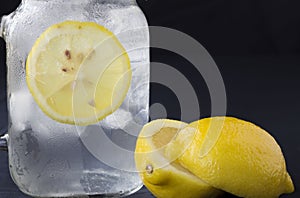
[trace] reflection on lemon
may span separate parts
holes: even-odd
[[[186,127],[187,124],[182,122],[163,119],[154,121],[144,126],[138,138],[135,153],[136,166],[146,187],[158,198],[175,198],[179,197],[188,198],[201,198],[210,197],[210,198],[217,197],[222,192],[207,184],[197,177],[192,174],[175,161],[170,163],[170,160],[164,156],[165,148],[182,128]]]
[[[96,23],[90,22],[66,21],[49,27],[36,41],[28,57],[26,65],[26,78],[28,86],[35,100],[43,111],[49,116],[55,120],[64,123],[82,125],[86,125],[97,122],[113,112],[121,105],[126,95],[130,85],[131,77],[130,60],[125,50],[114,34]]]
[[[285,160],[279,146],[271,135],[259,127],[249,122],[234,118],[226,117],[216,117],[214,118],[209,118],[194,122],[188,125],[177,134],[175,139],[169,144],[165,150],[165,155],[169,158],[176,158],[179,164],[210,185],[217,188],[241,197],[256,198],[270,198],[277,197],[284,193],[290,193],[294,191],[294,187],[291,179],[286,170]],[[201,151],[203,143],[210,128],[220,129],[220,135],[216,143],[205,156],[201,155]],[[222,121],[222,127],[215,127],[211,125],[218,125]],[[178,152],[182,154],[178,156]]]

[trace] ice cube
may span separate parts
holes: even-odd
[[[28,128],[30,123],[31,117],[33,114],[33,107],[34,101],[31,95],[28,90],[23,90],[17,92],[11,93],[9,102],[10,116],[11,121],[14,128],[18,131],[23,131],[27,128]]]
[[[123,129],[132,119],[132,117],[131,113],[121,108],[120,108],[111,115],[104,119],[101,123],[102,126],[106,128],[117,129]]]

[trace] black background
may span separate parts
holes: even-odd
[[[216,62],[224,80],[227,94],[228,115],[237,117],[254,122],[270,132],[281,146],[286,159],[288,170],[292,177],[296,189],[293,194],[281,196],[288,198],[300,198],[300,168],[298,162],[300,151],[300,100],[300,18],[300,2],[296,0],[165,0],[137,0],[140,6],[144,12],[150,25],[170,27],[188,34],[198,40],[210,53]],[[190,81],[197,92],[201,111],[201,117],[206,117],[210,115],[210,97],[206,86],[200,74],[193,72],[193,66],[187,61],[181,57],[166,51],[157,49],[151,49],[151,61],[166,63],[181,71]],[[151,103],[162,103],[167,110],[169,118],[180,119],[180,107],[177,99],[173,93],[164,86],[153,83],[151,87]],[[5,43],[1,39],[0,44],[0,130],[5,131],[7,127],[6,98],[5,91],[6,71],[5,60]],[[0,197],[23,197],[14,185],[8,174],[7,156],[5,152],[0,152]],[[0,15],[7,14],[13,11],[19,4],[20,0],[10,0],[9,3],[1,2],[0,7]],[[151,195],[144,189],[132,197],[151,197]]]

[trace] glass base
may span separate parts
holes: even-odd
[[[23,193],[32,197],[39,198],[46,198],[44,197],[51,198],[110,198],[115,197],[113,198],[125,197],[133,194],[140,190],[143,186],[143,184],[142,184],[136,188],[130,190],[125,192],[114,193],[110,194],[86,194],[84,195],[68,193],[69,194],[53,194],[45,196],[39,196],[31,194],[21,189],[20,189]]]

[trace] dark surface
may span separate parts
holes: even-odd
[[[192,36],[205,46],[212,55],[218,66],[225,83],[227,95],[228,115],[250,120],[270,132],[280,145],[285,156],[288,170],[293,180],[296,189],[293,194],[281,196],[285,198],[300,198],[300,167],[298,161],[300,150],[300,128],[298,119],[300,114],[300,93],[299,89],[300,81],[300,25],[299,1],[263,0],[250,0],[246,1],[230,0],[193,0],[181,1],[167,0],[161,1],[157,0],[139,1],[151,25],[158,25],[170,27],[180,30]],[[184,74],[192,83],[198,95],[202,118],[210,115],[210,100],[207,88],[200,75],[193,72],[193,66],[181,57],[159,50],[152,50],[152,61],[166,63],[176,68]],[[176,97],[160,86],[152,84],[151,89],[151,102],[161,102],[167,110],[169,118],[180,119],[180,108]],[[20,198],[27,197],[19,192],[9,177],[7,157],[6,152],[0,152],[0,198]],[[5,86],[5,45],[1,39],[0,47],[0,130],[5,131],[7,124]],[[12,0],[7,3],[0,3],[0,15],[11,13],[20,2]],[[148,198],[153,197],[145,188],[130,197]],[[225,197],[233,197],[229,195]]]

